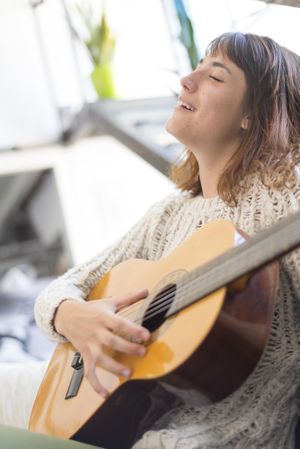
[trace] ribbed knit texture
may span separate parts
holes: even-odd
[[[188,396],[166,414],[134,445],[134,449],[218,449],[294,449],[294,433],[298,412],[297,391],[300,385],[300,251],[296,250],[284,257],[280,262],[280,286],[268,345],[257,367],[240,388],[221,402],[214,404],[197,404],[190,402]],[[200,226],[219,218],[230,220],[240,229],[252,236],[262,229],[270,226],[281,218],[297,211],[300,206],[300,184],[279,191],[267,189],[256,177],[247,193],[240,196],[237,206],[231,208],[218,197],[206,199],[200,196],[192,198],[186,193],[176,192],[153,206],[145,215],[127,234],[101,254],[85,264],[70,270],[51,284],[37,299],[35,310],[37,323],[44,332],[57,341],[65,340],[54,331],[52,324],[54,314],[57,307],[64,299],[71,298],[82,302],[103,274],[122,261],[131,258],[139,258],[157,260],[171,252]]]

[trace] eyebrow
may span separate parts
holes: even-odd
[[[213,61],[211,65],[215,67],[219,67],[225,69],[231,76],[232,74],[232,73],[228,67],[222,63],[217,61]],[[204,59],[203,57],[201,60],[200,58],[199,64],[203,63]]]

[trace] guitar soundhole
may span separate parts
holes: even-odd
[[[166,315],[172,305],[172,303],[176,293],[176,284],[172,283],[164,287],[153,299],[146,310],[143,319],[142,325],[147,328],[150,332],[154,331],[162,325],[166,319]]]

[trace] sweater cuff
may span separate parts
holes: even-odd
[[[54,321],[55,315],[60,304],[66,300],[72,300],[82,302],[86,301],[82,297],[82,292],[78,288],[73,285],[65,286],[64,287],[61,292],[56,291],[55,298],[53,295],[53,290],[48,302],[44,292],[43,296],[43,300],[41,302],[38,296],[34,309],[35,319],[37,324],[42,331],[46,334],[49,339],[57,342],[58,343],[64,343],[68,341],[66,338],[57,332],[54,327]]]

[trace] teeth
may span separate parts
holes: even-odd
[[[178,100],[177,105],[181,107],[183,107],[191,111],[194,111],[195,109],[193,107],[186,103],[180,100]]]

